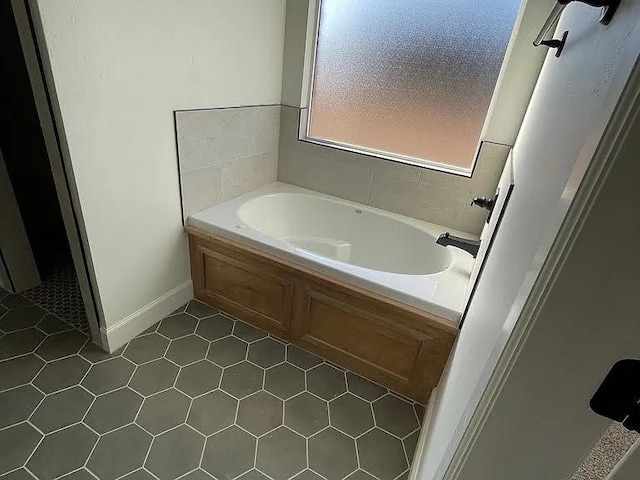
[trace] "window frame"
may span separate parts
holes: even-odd
[[[477,166],[481,147],[484,140],[491,141],[485,138],[486,134],[489,129],[500,89],[515,41],[519,34],[518,29],[520,17],[526,0],[521,0],[520,6],[504,56],[500,70],[474,154],[472,164],[469,169],[445,164],[430,160],[387,152],[371,148],[323,139],[313,137],[309,134],[317,51],[322,2],[324,0],[309,0],[310,4],[308,24],[313,25],[307,31],[303,76],[302,81],[302,98],[298,128],[298,140],[305,142],[397,163],[467,178],[472,178]]]

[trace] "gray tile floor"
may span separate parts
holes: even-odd
[[[194,301],[168,317],[113,354],[104,353],[88,341],[86,336],[14,295],[0,291],[0,480],[96,480],[175,480],[233,480],[323,480],[405,480],[417,441],[423,407],[319,358]]]

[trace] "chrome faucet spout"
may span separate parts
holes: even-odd
[[[445,246],[452,246],[463,250],[470,254],[476,259],[480,246],[480,240],[467,239],[460,237],[452,235],[448,232],[447,232],[440,235],[436,242],[438,245]]]

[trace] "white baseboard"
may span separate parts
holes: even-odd
[[[193,285],[191,279],[148,304],[132,314],[126,317],[113,326],[106,328],[101,326],[101,333],[103,341],[103,345],[111,352],[116,350],[147,329],[186,303],[193,298]]]
[[[409,475],[408,480],[416,480],[418,475],[418,470],[421,463],[423,454],[424,454],[426,441],[427,440],[430,428],[438,393],[438,388],[434,388],[431,393],[427,406],[415,452],[413,460],[411,464],[411,469]]]

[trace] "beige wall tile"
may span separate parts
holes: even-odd
[[[253,138],[252,153],[277,152],[279,148],[280,116],[280,106],[265,106],[252,108],[254,115]]]
[[[277,177],[277,167],[278,157],[276,152],[267,152],[236,159],[225,164],[222,168],[222,180],[223,200],[227,200],[256,189],[262,186],[276,181]]]
[[[185,219],[190,215],[218,203],[223,200],[222,175],[222,166],[213,166],[199,170],[181,174],[181,183],[183,206],[183,218]]]

